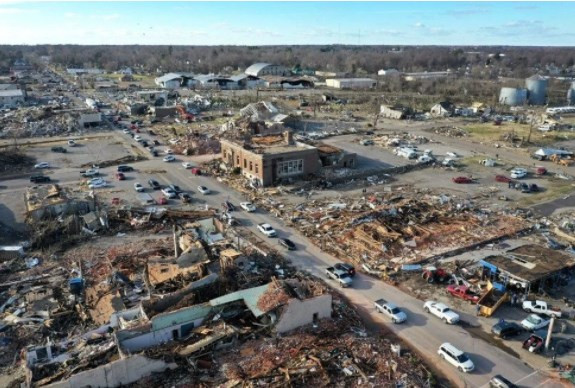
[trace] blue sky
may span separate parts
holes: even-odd
[[[216,2],[24,2],[0,0],[0,44],[143,44],[204,45],[336,44],[475,45],[515,45],[572,46],[575,41],[575,3],[563,2]]]

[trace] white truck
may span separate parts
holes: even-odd
[[[257,227],[260,232],[268,237],[273,237],[277,236],[277,233],[270,224],[264,223],[260,223],[262,224],[258,224]]]
[[[333,267],[328,267],[326,270],[326,275],[330,278],[337,281],[341,287],[347,287],[351,286],[352,282],[352,279],[348,272],[341,270],[336,269]]]
[[[82,177],[92,177],[97,176],[100,174],[98,168],[93,168],[91,169],[80,171]]]
[[[559,308],[554,307],[548,304],[544,301],[540,301],[536,300],[537,301],[523,301],[522,307],[524,311],[533,313],[537,314],[541,314],[549,316],[553,316],[556,318],[560,318],[562,314]]]
[[[424,310],[428,313],[430,313],[436,316],[442,320],[447,324],[454,324],[458,322],[460,318],[458,314],[454,312],[445,304],[434,301],[427,301],[424,305]]]

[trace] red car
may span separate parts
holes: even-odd
[[[446,288],[447,292],[454,296],[473,303],[477,303],[480,297],[475,293],[471,291],[468,287],[464,286],[459,286],[451,285]]]
[[[536,174],[539,175],[545,175],[547,173],[547,169],[545,167],[541,166],[537,166],[536,169]]]
[[[468,184],[473,182],[473,180],[467,177],[459,176],[461,177],[456,177],[452,178],[452,180],[454,183],[461,184]]]
[[[125,175],[121,172],[117,172],[116,175],[117,180],[124,180],[126,179]]]
[[[158,204],[162,205],[166,205],[168,202],[168,200],[164,197],[159,197],[158,202],[157,200]]]
[[[507,183],[511,182],[511,179],[505,176],[501,175],[497,175],[496,174],[495,179],[497,182]]]

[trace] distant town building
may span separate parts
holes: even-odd
[[[376,80],[368,78],[337,78],[333,79],[326,79],[326,86],[341,89],[368,89],[375,88],[376,84],[377,84]]]
[[[16,107],[21,104],[25,102],[25,91],[18,89],[8,89],[6,90],[0,90],[0,106],[5,107]]]

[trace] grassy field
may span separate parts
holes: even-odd
[[[530,125],[513,123],[504,123],[500,126],[496,126],[492,123],[486,123],[482,124],[474,124],[463,127],[470,135],[473,139],[488,142],[503,142],[506,134],[514,132],[516,138],[527,141],[529,135]],[[555,143],[560,141],[571,140],[575,139],[575,132],[561,131],[542,132],[534,128],[531,135],[531,144],[543,146]]]
[[[559,179],[552,179],[547,181],[545,185],[545,190],[539,193],[526,195],[526,196],[518,201],[517,202],[518,205],[524,207],[547,202],[560,198],[567,195],[571,193],[575,190],[575,185],[572,181],[568,181]]]

